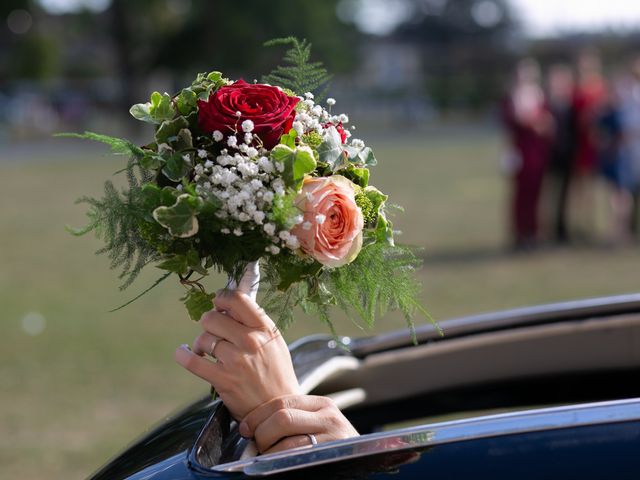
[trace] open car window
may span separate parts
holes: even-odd
[[[610,407],[618,415],[638,415],[638,401],[622,402],[615,399],[640,397],[640,387],[634,379],[640,369],[640,296],[624,296],[611,303],[592,301],[518,310],[457,320],[444,338],[423,338],[419,346],[391,345],[389,337],[355,340],[349,353],[326,336],[315,336],[292,344],[292,355],[298,376],[306,393],[333,396],[362,437],[279,454],[246,458],[247,441],[240,437],[232,421],[221,412],[210,420],[190,453],[190,466],[204,474],[219,471],[262,475],[369,457],[414,450],[471,438],[553,428],[567,428],[571,424],[560,420],[557,427],[547,422],[550,417],[569,420],[578,411],[577,425],[589,425],[590,414]],[[610,401],[596,406],[565,406],[595,401]],[[540,408],[565,404],[545,411]],[[446,332],[450,322],[442,322]],[[522,430],[522,422],[529,426]]]
[[[382,432],[324,444],[215,465],[203,465],[198,463],[197,453],[192,455],[191,461],[198,465],[202,472],[235,473],[243,473],[249,476],[268,476],[366,457],[399,452],[420,450],[438,445],[507,435],[636,421],[640,420],[640,398],[607,402],[541,409],[438,423],[387,432]]]

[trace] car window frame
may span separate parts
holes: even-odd
[[[388,453],[420,449],[450,443],[524,433],[536,432],[605,424],[636,421],[640,420],[640,398],[627,399],[539,409],[468,418],[364,435],[357,437],[225,463],[206,468],[198,465],[194,454],[198,441],[189,455],[189,462],[198,469],[201,474],[242,473],[248,476],[270,476],[339,462]]]

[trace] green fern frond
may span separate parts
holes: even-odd
[[[86,226],[80,229],[71,230],[74,235],[83,235],[92,231],[106,243],[96,254],[106,254],[110,261],[110,268],[115,269],[120,268],[119,278],[124,280],[120,288],[125,289],[135,280],[141,271],[148,263],[159,259],[159,254],[140,236],[140,225],[144,223],[146,213],[141,206],[141,181],[134,172],[134,164],[131,160],[127,167],[128,188],[121,193],[110,180],[104,183],[104,197],[100,199],[85,197],[80,199],[79,203],[87,203],[90,207],[88,213],[89,222]]]
[[[97,141],[109,145],[114,154],[125,155],[131,155],[137,158],[144,156],[144,152],[141,148],[129,141],[124,139],[109,136],[88,131],[81,134],[77,133],[62,133],[54,134],[55,137],[61,137],[87,139]]]
[[[335,330],[329,314],[330,304],[334,304],[346,313],[356,326],[363,328],[359,322],[363,322],[366,327],[372,327],[377,319],[390,310],[399,310],[407,323],[412,340],[416,343],[414,315],[419,312],[439,330],[434,320],[420,304],[419,297],[421,286],[414,276],[416,269],[420,267],[421,261],[408,246],[393,246],[380,242],[364,247],[354,262],[339,268],[321,271],[317,275],[308,269],[309,274],[299,278],[286,289],[278,290],[276,286],[286,281],[281,272],[289,273],[306,266],[294,256],[289,257],[289,265],[279,265],[283,260],[276,260],[274,256],[264,264],[263,271],[267,284],[273,286],[266,292],[264,300],[266,309],[279,319],[278,326],[286,328],[293,320],[293,307],[300,306],[305,313],[318,316],[327,325],[335,337]],[[330,292],[331,298],[314,296],[314,291],[319,290]],[[309,285],[319,286],[314,290],[310,289]]]
[[[262,82],[267,83],[291,90],[298,95],[302,95],[307,92],[315,93],[316,103],[320,101],[326,92],[329,80],[332,78],[324,67],[322,62],[310,62],[312,44],[305,39],[301,41],[292,36],[284,38],[278,38],[265,42],[265,46],[291,45],[284,55],[282,60],[284,64],[277,67],[270,73],[262,77]]]

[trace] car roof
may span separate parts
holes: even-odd
[[[640,293],[593,298],[545,304],[518,308],[447,319],[440,322],[440,326],[444,332],[444,338],[433,325],[429,324],[421,326],[416,329],[416,336],[418,343],[454,338],[468,335],[505,329],[509,329],[576,319],[590,318],[640,312]],[[349,340],[351,352],[356,356],[364,356],[369,353],[404,347],[412,343],[406,329],[403,329],[366,338]]]

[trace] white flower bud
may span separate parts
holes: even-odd
[[[264,230],[266,234],[270,236],[274,235],[276,226],[272,223],[268,223],[263,226],[263,227]]]
[[[213,137],[214,141],[218,142],[222,140],[223,139],[223,135],[219,130],[215,130],[213,133]]]
[[[334,98],[327,98],[326,103],[330,106],[331,106],[335,105],[336,101]]]
[[[247,119],[248,120],[243,121],[241,125],[243,132],[247,133],[252,132],[254,128],[254,124],[251,120]]]

